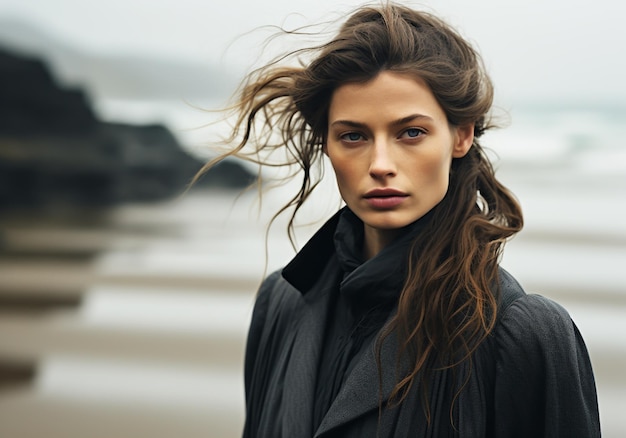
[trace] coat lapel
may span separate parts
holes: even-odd
[[[331,293],[336,290],[341,275],[333,242],[333,238],[341,213],[339,212],[325,224],[285,268],[282,273],[284,278],[302,293],[303,306],[296,332],[284,381],[283,398],[284,418],[283,437],[310,436],[314,433],[313,416],[317,374]],[[375,339],[369,344],[343,386],[316,432],[315,438],[366,413],[378,408],[379,398],[379,371],[376,363],[374,347]],[[387,400],[396,382],[397,340],[393,334],[385,339],[381,348],[383,401]],[[390,315],[396,314],[394,309]]]
[[[315,438],[362,415],[378,408],[380,398],[379,387],[380,382],[379,371],[376,361],[375,342],[375,338],[367,348],[349,376],[316,432]],[[383,401],[388,400],[390,394],[397,381],[396,373],[397,369],[396,363],[398,347],[395,335],[391,334],[384,341],[381,348],[382,386]]]

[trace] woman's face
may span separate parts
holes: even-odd
[[[473,126],[452,127],[448,124],[446,116],[428,87],[420,80],[406,74],[384,71],[367,83],[346,83],[334,91],[330,104],[327,143],[323,149],[329,157],[335,172],[339,190],[348,207],[365,223],[366,237],[372,233],[385,234],[410,224],[423,216],[442,200],[448,188],[451,159],[467,154],[473,139]]]

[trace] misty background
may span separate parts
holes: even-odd
[[[321,0],[142,1],[0,0],[0,97],[0,150],[0,436],[33,437],[239,437],[244,413],[242,366],[245,336],[256,289],[264,274],[285,264],[293,254],[281,220],[269,231],[267,256],[264,233],[271,214],[295,192],[292,184],[268,192],[259,204],[256,190],[243,190],[258,170],[235,161],[209,175],[197,188],[183,195],[186,183],[213,152],[211,146],[223,129],[209,109],[222,108],[247,70],[299,40],[277,39],[264,50],[264,41],[280,26],[289,28],[339,20],[362,2]],[[567,308],[587,342],[596,375],[604,437],[617,438],[626,434],[626,338],[626,224],[622,218],[626,215],[626,60],[624,56],[626,3],[547,0],[402,2],[437,14],[452,24],[479,49],[496,88],[496,113],[504,128],[485,135],[484,142],[491,150],[501,179],[520,199],[526,218],[525,230],[508,245],[502,264],[519,279],[528,292],[546,295]],[[300,216],[299,246],[340,204],[331,174]]]

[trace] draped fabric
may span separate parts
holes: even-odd
[[[415,384],[404,403],[391,408],[385,405],[403,364],[396,363],[398,347],[394,335],[387,337],[382,344],[380,369],[375,360],[374,342],[385,321],[392,316],[405,274],[406,256],[410,243],[423,227],[426,217],[408,227],[402,235],[369,261],[362,260],[362,224],[348,209],[344,209],[325,224],[285,268],[270,275],[260,288],[249,331],[245,363],[246,419],[244,438],[367,437],[498,437],[596,438],[600,436],[595,385],[589,357],[582,338],[566,311],[556,303],[537,295],[526,295],[514,278],[500,269],[501,306],[499,319],[493,332],[474,352],[471,368],[465,366],[456,374],[449,370],[436,371],[429,380],[428,404],[431,411],[430,422],[424,414],[421,389]],[[452,399],[460,374],[467,377],[467,383],[454,404]],[[378,411],[382,399],[384,408]]]
[[[323,345],[318,367],[313,424],[318,426],[364,350],[364,346],[372,344],[375,336],[382,328],[390,313],[396,305],[405,275],[406,258],[410,244],[429,218],[425,217],[406,228],[402,234],[375,257],[366,261],[363,258],[363,224],[350,210],[345,209],[340,216],[334,235],[334,243],[338,262],[336,275],[339,280],[336,289],[332,289],[326,319]]]

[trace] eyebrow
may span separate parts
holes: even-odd
[[[407,123],[418,119],[422,119],[428,121],[433,121],[433,119],[429,116],[421,114],[413,114],[394,121],[389,125],[394,126],[402,125]],[[340,125],[345,125],[356,128],[365,128],[366,124],[354,121],[348,120],[337,120],[332,122],[330,126]]]

